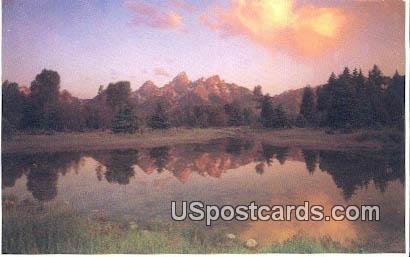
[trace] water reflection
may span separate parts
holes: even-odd
[[[282,166],[285,162],[289,151],[289,148],[285,147],[278,147],[273,145],[262,143],[261,146],[261,151],[259,151],[260,156],[259,160],[261,161],[265,161],[268,166],[272,166],[271,165],[274,159],[277,159]]]
[[[226,144],[225,151],[230,154],[235,155],[240,155],[242,151],[246,151],[252,149],[253,145],[254,146],[252,141],[244,139],[236,138],[229,138]]]
[[[306,168],[310,174],[314,174],[313,173],[316,168],[317,162],[317,157],[318,153],[316,151],[308,150],[304,150],[306,149],[302,150],[302,155],[303,153],[304,160],[306,164]]]
[[[82,156],[81,153],[64,152],[62,153],[39,154],[10,156],[11,155],[3,155],[2,160],[2,187],[13,187],[16,180],[24,174],[27,176],[27,190],[31,192],[34,198],[40,201],[49,201],[53,199],[57,196],[57,182],[60,175],[64,175],[72,170],[77,170]]]
[[[116,183],[120,185],[125,185],[129,184],[130,180],[134,175],[134,166],[138,161],[138,151],[132,149],[130,150],[117,150],[106,152],[102,152],[92,153],[91,156],[105,167],[105,172],[103,167],[100,165],[96,167],[96,172],[98,180],[102,181],[102,173],[109,183]]]
[[[43,203],[61,200],[71,202],[78,212],[89,212],[90,210],[101,209],[114,215],[129,215],[141,221],[153,218],[169,218],[170,200],[187,201],[200,200],[207,203],[225,205],[249,204],[252,200],[262,204],[300,204],[307,200],[315,204],[321,204],[327,209],[336,204],[377,204],[381,206],[383,215],[387,215],[385,220],[376,223],[326,222],[251,222],[230,228],[239,230],[238,234],[246,238],[257,238],[259,242],[283,241],[302,231],[314,236],[330,235],[332,239],[340,241],[356,240],[360,238],[383,242],[397,241],[403,245],[398,233],[404,224],[404,152],[347,152],[289,148],[231,138],[203,144],[192,144],[140,149],[80,152],[69,152],[45,154],[2,154],[2,189],[4,193],[20,196],[29,196]]]
[[[397,180],[401,181],[404,185],[404,154],[400,153],[384,153],[381,157],[377,154],[365,154],[345,152],[327,151],[319,151],[319,168],[331,175],[337,187],[342,189],[344,197],[349,200],[356,190],[367,187],[372,180],[379,191],[384,192],[390,181]]]
[[[157,167],[157,170],[159,173],[163,171],[167,164],[169,160],[169,148],[167,147],[155,147],[157,148],[152,148],[149,153],[150,157],[154,162]]]
[[[100,182],[104,177],[107,182],[126,186],[134,176],[136,165],[146,174],[160,173],[166,171],[170,172],[181,182],[186,182],[192,173],[218,178],[225,172],[255,162],[254,171],[261,176],[265,173],[266,167],[270,167],[276,161],[281,165],[285,164],[287,158],[298,161],[305,161],[306,170],[310,175],[317,169],[317,163],[320,170],[329,174],[338,188],[340,188],[345,199],[351,198],[355,191],[367,187],[372,180],[379,191],[384,192],[390,181],[398,180],[404,184],[404,155],[400,153],[367,153],[328,151],[317,151],[305,149],[300,150],[274,146],[263,143],[257,145],[247,140],[233,139],[227,140],[198,145],[194,144],[171,147],[160,147],[138,151],[134,149],[90,152],[69,152],[46,154],[18,155],[3,155],[2,187],[13,187],[17,179],[25,175],[27,179],[27,190],[31,192],[34,198],[40,201],[49,201],[55,198],[58,192],[57,187],[58,177],[78,168],[82,157],[87,156],[92,158],[100,164],[95,167],[96,177]]]

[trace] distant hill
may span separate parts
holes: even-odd
[[[272,97],[272,101],[274,105],[278,105],[280,104],[284,107],[288,114],[292,116],[296,116],[299,112],[299,111],[303,96],[303,92],[304,88],[300,88],[300,89],[289,90],[282,93],[274,96]],[[313,90],[316,91],[317,87],[314,87]]]

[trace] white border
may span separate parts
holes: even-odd
[[[381,254],[373,253],[360,254],[336,253],[314,254],[309,254],[309,256],[332,256],[336,255],[343,256],[347,255],[352,256],[373,256],[377,255],[390,256],[409,256],[409,210],[410,207],[409,202],[410,193],[409,186],[410,177],[409,170],[409,158],[410,154],[409,149],[409,117],[410,107],[409,103],[410,89],[410,80],[409,78],[410,72],[409,58],[410,44],[409,36],[410,32],[409,23],[410,15],[409,17],[410,7],[409,0],[403,0],[405,3],[405,56],[406,60],[405,67],[406,65],[405,84],[405,179],[405,244],[406,242],[405,253],[379,253]],[[218,254],[218,256],[225,257],[239,256],[252,255],[250,254]],[[91,255],[73,254],[55,254],[55,256],[75,256],[73,257],[82,256],[89,256]],[[259,256],[271,256],[284,255],[277,253],[271,253],[267,254],[256,254]],[[0,5],[0,26],[2,29],[2,5]],[[2,32],[0,38],[0,55],[2,60]],[[184,256],[208,256],[205,254],[186,254]],[[163,256],[182,256],[181,254],[160,254]],[[2,112],[2,99],[0,96],[0,116]],[[2,226],[0,226],[0,245],[2,240]],[[284,254],[287,256],[299,256],[303,254]],[[0,69],[0,76],[2,80],[2,66],[3,62],[1,62]],[[111,254],[111,256],[128,256],[123,254]],[[0,218],[2,221],[2,207],[0,204]],[[33,256],[31,255],[26,255],[16,254],[12,256]],[[140,254],[138,256],[152,256],[154,255]],[[51,256],[49,255],[41,254],[35,256]],[[1,158],[0,160],[0,173],[1,171]],[[1,118],[0,120],[0,127],[1,129]],[[0,184],[2,183],[0,175]],[[105,255],[96,255],[100,257]],[[2,136],[0,129],[0,137]],[[0,153],[1,151],[1,143],[0,145]]]
[[[406,252],[405,256],[409,256],[409,207],[410,209],[409,200],[410,195],[409,192],[409,153],[409,114],[410,110],[409,99],[409,80],[409,74],[410,76],[409,69],[410,65],[409,64],[409,43],[410,45],[409,36],[409,18],[410,20],[409,11],[409,1],[407,0],[405,4],[405,50],[406,62],[405,91],[405,176],[406,180],[405,191],[405,232]]]

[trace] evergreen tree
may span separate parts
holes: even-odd
[[[254,121],[254,113],[253,113],[251,108],[244,108],[242,111],[242,115],[243,125],[251,125]]]
[[[331,104],[329,110],[328,109],[329,126],[335,128],[352,127],[354,122],[355,95],[354,91],[354,87],[352,83],[352,77],[347,66],[337,80],[332,92]]]
[[[388,115],[383,101],[383,79],[384,81],[383,75],[381,71],[376,64],[373,68],[369,73],[368,81],[370,102],[371,106],[371,121],[373,126],[377,125],[378,126],[384,125],[386,123]]]
[[[300,109],[300,114],[307,123],[307,125],[312,127],[316,125],[316,113],[315,98],[313,90],[308,86],[304,88],[302,101]]]
[[[369,71],[369,75],[368,77],[369,81],[369,85],[379,91],[381,91],[382,86],[382,82],[383,76],[381,71],[377,65],[374,65],[372,70]]]
[[[397,71],[396,72],[390,82],[388,87],[386,91],[386,99],[385,97],[386,109],[389,116],[389,120],[391,125],[396,127],[403,128],[404,124],[405,106],[404,107],[405,101],[405,80],[404,76],[400,76]]]
[[[358,73],[354,78],[355,87],[356,87],[357,102],[357,106],[355,114],[355,119],[357,127],[368,127],[371,125],[372,121],[372,109],[371,102],[369,97],[370,93],[369,87],[367,86],[367,82],[365,77],[360,69]]]
[[[375,127],[384,126],[390,124],[401,127],[403,126],[404,114],[404,76],[400,76],[397,72],[391,79],[383,75],[379,68],[375,65],[369,72],[369,78],[365,77],[361,70],[354,69],[352,75],[346,67],[343,72],[337,79],[332,72],[327,84],[321,87],[317,91],[317,108],[320,118],[320,126],[328,126],[336,128],[357,127]]]
[[[123,106],[125,107],[120,108],[114,117],[113,123],[112,130],[115,133],[135,133],[138,128],[138,119],[132,107],[128,106]]]
[[[228,125],[231,126],[241,126],[243,123],[243,115],[242,111],[237,103],[233,103],[229,104],[226,104],[224,107],[225,112],[228,116]]]
[[[357,126],[355,121],[357,105],[358,105],[355,83],[355,79],[359,74],[356,69],[353,76],[347,66],[337,79],[334,73],[332,73],[326,85],[318,89],[317,93],[318,97],[317,109],[319,112],[319,126],[329,126],[334,128],[349,127]]]
[[[165,103],[161,101],[159,103],[158,101],[156,108],[154,112],[150,118],[148,122],[148,124],[151,128],[158,129],[166,129],[170,128],[170,124],[168,116],[166,110]]]
[[[329,78],[327,84],[324,85],[318,88],[316,93],[317,97],[317,106],[316,104],[319,126],[325,127],[324,126],[329,126],[329,115],[328,111],[329,111],[332,100],[332,92],[336,84],[337,79],[335,74],[333,71]]]
[[[260,119],[263,127],[268,128],[274,127],[273,126],[273,117],[274,113],[273,106],[271,99],[271,98],[268,94],[263,97],[261,105],[261,110]]]
[[[284,128],[289,127],[289,123],[286,112],[285,111],[282,105],[278,105],[273,111],[272,126],[272,127],[277,128]]]

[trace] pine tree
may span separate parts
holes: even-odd
[[[317,116],[318,122],[321,127],[329,126],[329,111],[331,103],[333,98],[332,96],[332,92],[335,88],[337,79],[335,74],[336,73],[332,72],[328,80],[327,84],[324,85],[318,88],[316,92],[317,98],[317,103],[316,107],[317,111]]]
[[[113,123],[112,130],[115,133],[135,133],[138,128],[138,120],[133,109],[129,106],[125,106],[118,110],[118,111],[114,117]]]
[[[238,126],[243,125],[243,114],[241,109],[240,108],[239,104],[235,103],[230,103],[232,104],[226,104],[224,107],[225,112],[228,116],[228,125],[231,126]]]
[[[271,98],[268,93],[267,95],[264,96],[262,100],[261,109],[260,119],[263,127],[268,128],[274,127],[273,126],[273,116],[274,114],[273,105],[271,101]]]
[[[289,122],[287,116],[287,115],[282,105],[278,105],[273,111],[272,126],[272,127],[277,128],[285,128],[289,126]]]
[[[313,90],[308,85],[306,88],[305,86],[303,93],[303,97],[300,109],[300,114],[302,118],[306,121],[308,126],[315,126],[316,124],[316,115],[315,98]]]
[[[368,77],[370,86],[371,86],[378,90],[381,90],[382,83],[382,79],[383,75],[381,71],[377,65],[374,65],[372,70],[369,71],[369,75]]]
[[[403,128],[404,124],[405,106],[404,107],[405,101],[405,81],[404,76],[400,76],[397,71],[396,72],[390,82],[388,87],[386,91],[385,104],[389,117],[390,124],[399,128]]]
[[[354,81],[356,90],[357,100],[357,107],[355,110],[355,120],[357,127],[368,127],[371,125],[372,121],[372,108],[369,96],[370,95],[369,90],[365,76],[363,74],[361,69],[360,68],[358,75],[354,77]]]
[[[383,96],[383,75],[377,65],[374,65],[373,69],[369,73],[368,81],[369,85],[369,94],[371,106],[371,120],[373,126],[380,126],[385,124],[387,120],[387,112],[385,108]]]
[[[163,102],[158,102],[157,105],[156,109],[150,118],[148,122],[148,124],[151,128],[158,129],[167,129],[171,127],[169,120],[166,110],[165,105]]]

